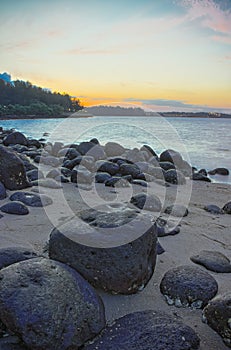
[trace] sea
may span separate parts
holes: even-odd
[[[49,142],[60,141],[66,144],[87,141],[93,138],[97,138],[102,145],[110,141],[120,142],[124,147],[133,148],[139,148],[145,144],[150,146],[159,154],[166,149],[174,149],[180,152],[185,160],[198,169],[204,168],[210,170],[219,167],[224,167],[229,169],[231,174],[231,119],[215,118],[197,118],[171,117],[167,118],[159,116],[152,117],[114,116],[97,116],[88,118],[70,118],[18,120],[0,120],[0,126],[7,129],[13,128],[26,134],[26,136],[39,139],[44,138]],[[213,181],[218,182],[231,183],[231,175],[227,176],[216,175],[211,177]]]

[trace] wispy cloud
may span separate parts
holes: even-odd
[[[213,40],[222,42],[227,44],[231,44],[231,8],[225,10],[221,8],[221,3],[219,4],[212,0],[180,0],[179,2],[187,11],[187,16],[189,21],[194,21],[199,19],[202,27],[207,28],[213,31],[217,35],[213,35],[212,38]]]

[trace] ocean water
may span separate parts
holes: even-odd
[[[46,141],[61,141],[66,144],[77,142],[86,141],[94,137],[98,138],[102,145],[109,141],[115,141],[120,143],[127,148],[136,147],[140,148],[143,144],[149,144],[158,154],[167,148],[171,148],[179,151],[188,162],[199,169],[204,167],[208,170],[218,167],[226,167],[231,171],[231,119],[186,118],[140,117],[110,117],[105,117],[54,119],[16,120],[0,120],[0,126],[7,128],[14,128],[24,133],[28,136],[36,138],[41,138],[45,132],[49,133]],[[231,183],[231,175],[227,176],[213,176],[214,181]]]

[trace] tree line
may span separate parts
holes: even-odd
[[[83,107],[78,99],[74,99],[67,94],[61,94],[57,92],[52,92],[49,90],[33,85],[29,82],[22,81],[18,80],[13,82],[13,84],[10,84],[0,78],[0,116],[7,115],[20,115],[24,116],[28,115],[55,116],[61,115],[66,112],[75,112],[82,109]]]

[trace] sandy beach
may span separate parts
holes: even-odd
[[[201,339],[200,350],[223,350],[227,349],[220,336],[207,325],[201,322],[202,311],[188,308],[177,308],[167,304],[159,289],[160,282],[165,272],[171,268],[183,265],[196,265],[190,260],[191,256],[202,250],[220,251],[231,260],[230,215],[215,215],[204,210],[204,206],[208,204],[215,204],[221,207],[230,200],[231,186],[226,184],[200,182],[188,180],[193,186],[188,207],[189,215],[180,220],[180,233],[174,236],[160,237],[159,241],[165,250],[164,254],[158,255],[155,271],[152,278],[144,290],[134,295],[112,295],[99,291],[105,305],[107,322],[111,322],[119,317],[131,312],[148,309],[161,310],[171,315],[180,316],[185,323],[193,328]],[[97,193],[100,197],[109,202],[115,200],[115,192],[101,184],[97,184],[95,190],[80,190],[71,183],[64,183],[62,189],[40,188],[40,190],[53,198],[54,203],[46,208],[30,208],[30,215],[20,216],[5,214],[0,221],[0,247],[20,246],[33,248],[37,253],[42,254],[48,240],[52,228],[69,220],[73,214],[77,214],[87,206],[83,197],[92,198],[91,203],[93,204]],[[209,272],[218,282],[219,289],[218,293],[223,293],[230,290],[231,285],[230,274]],[[176,186],[172,184],[167,190],[167,202],[176,197]],[[67,206],[57,202],[57,192],[65,197]],[[126,202],[127,198],[129,189],[122,189],[123,197],[122,201]],[[163,186],[155,184],[155,192],[163,193]],[[179,187],[181,193],[187,192],[188,183]],[[136,192],[140,192],[141,186],[134,186]],[[8,199],[0,201],[4,204]],[[71,208],[70,213],[65,207]],[[120,189],[116,189],[117,195]],[[14,191],[8,191],[9,195]]]

